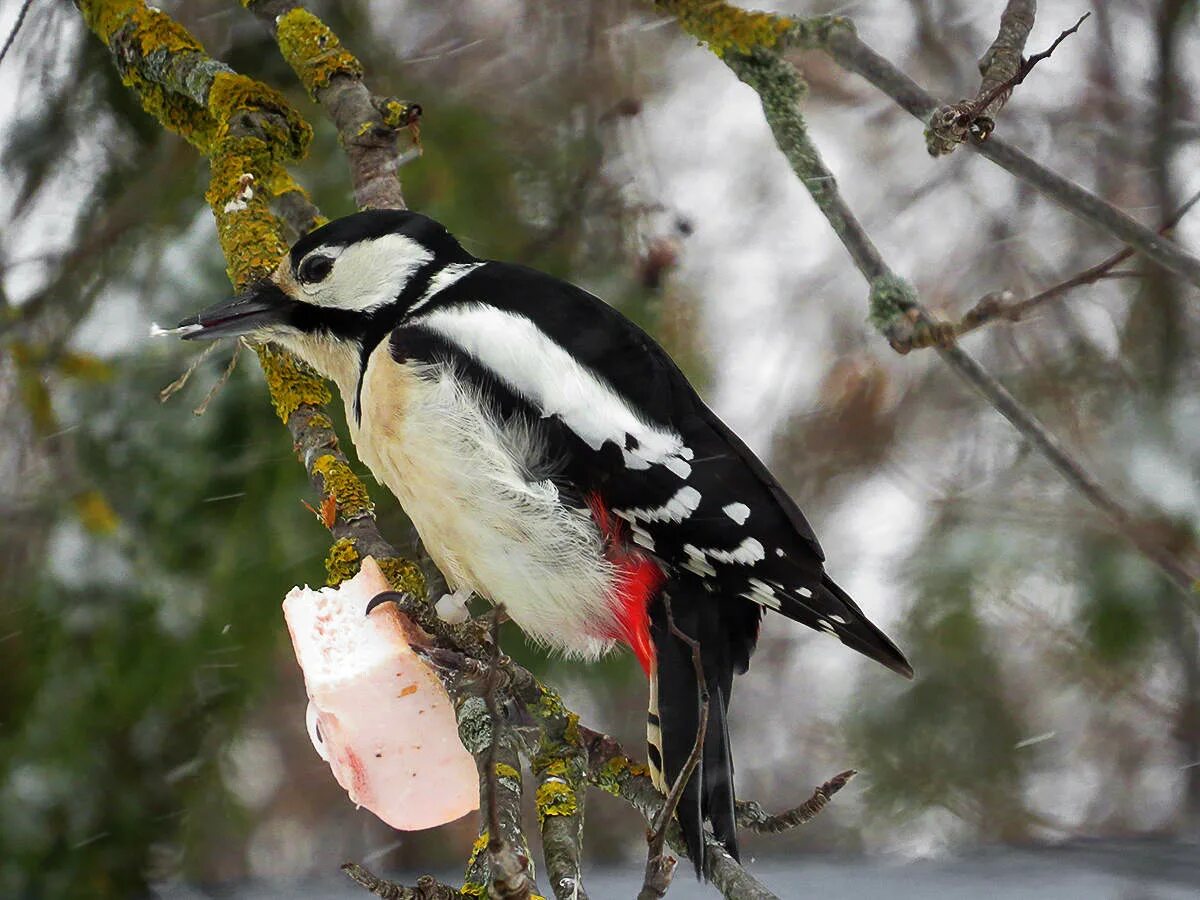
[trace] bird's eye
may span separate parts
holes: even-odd
[[[333,266],[334,261],[331,257],[320,255],[314,255],[306,258],[301,262],[297,274],[298,279],[303,283],[310,284],[319,282],[328,276]]]

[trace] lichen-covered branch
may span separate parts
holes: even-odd
[[[542,840],[546,874],[557,900],[588,900],[582,877],[583,828],[587,788],[587,752],[580,735],[578,716],[566,708],[557,694],[533,678],[524,670],[514,677],[514,692],[540,725],[531,757],[531,766],[537,782],[535,804]]]
[[[500,697],[508,697],[506,686],[497,682],[505,673],[494,659],[490,664],[451,652],[435,652],[432,656],[454,703],[461,742],[475,759],[480,777],[481,831],[468,862],[462,890],[464,894],[518,900],[531,897],[534,875],[521,817],[522,781],[520,753],[521,742],[500,711]]]
[[[391,882],[378,876],[357,863],[346,863],[340,868],[358,885],[383,900],[467,900],[470,896],[427,875],[420,877],[412,888]]]
[[[147,111],[210,158],[211,181],[206,197],[213,212],[232,283],[236,288],[271,271],[287,249],[282,226],[269,207],[273,197],[292,211],[292,228],[303,231],[321,216],[284,167],[304,157],[312,130],[281,94],[209,57],[189,32],[165,14],[138,0],[92,0],[79,4],[86,23],[110,49],[123,81],[131,88]],[[326,562],[329,582],[335,584],[354,574],[363,555],[375,556],[393,585],[418,597],[424,596],[424,579],[418,567],[400,555],[379,533],[365,488],[349,468],[325,408],[333,399],[326,383],[288,354],[266,346],[257,349],[275,411],[291,433],[295,449],[330,516],[323,520],[335,539]]]
[[[996,379],[954,342],[952,328],[936,319],[920,304],[913,286],[890,269],[841,196],[835,180],[810,137],[799,104],[806,89],[798,71],[777,52],[781,38],[772,38],[768,44],[742,51],[726,43],[718,54],[738,77],[756,91],[777,144],[851,256],[869,286],[870,320],[899,352],[928,339],[919,335],[930,332],[942,358],[1022,434],[1076,490],[1108,517],[1118,532],[1157,566],[1189,601],[1195,603],[1192,586],[1198,578],[1180,556],[1151,536],[1151,529],[1129,512],[1065,449],[1055,436]],[[848,27],[840,20],[826,17],[805,23],[790,22],[784,37],[828,45],[832,34],[845,32]],[[660,0],[660,5],[691,8],[698,0]],[[707,31],[692,31],[706,41]],[[681,18],[683,24],[695,23],[693,18]],[[723,3],[705,4],[709,7],[726,7]]]
[[[243,0],[275,37],[282,53],[311,97],[319,103],[336,126],[350,165],[356,203],[361,208],[406,208],[397,173],[401,157],[398,148],[399,134],[417,124],[421,111],[419,105],[389,97],[376,97],[365,87],[361,62],[342,45],[338,38],[324,23],[295,0]]]

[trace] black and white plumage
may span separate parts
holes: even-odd
[[[592,658],[619,642],[631,645],[650,678],[649,752],[659,785],[673,781],[691,751],[699,723],[700,695],[688,646],[669,632],[665,595],[676,627],[699,642],[711,702],[702,764],[686,789],[678,816],[698,873],[703,867],[704,822],[735,857],[734,793],[727,721],[733,676],[747,669],[764,610],[773,610],[831,636],[907,677],[912,671],[903,656],[823,570],[824,553],[803,514],[761,462],[706,406],[671,359],[647,334],[599,299],[570,284],[523,266],[475,259],[437,222],[410,212],[372,210],[335,221],[300,239],[270,278],[235,301],[210,309],[183,323],[190,339],[247,333],[289,348],[339,385],[359,457],[397,496],[455,593],[475,592],[500,604],[531,638],[571,655]]]

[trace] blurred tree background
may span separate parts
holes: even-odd
[[[734,710],[740,794],[765,801],[799,801],[815,783],[850,765],[865,773],[813,829],[750,842],[748,856],[833,848],[919,854],[998,841],[1051,841],[1087,836],[1200,837],[1200,651],[1195,608],[928,351],[897,357],[866,323],[858,278],[772,143],[755,96],[648,4],[622,0],[446,0],[440,4],[357,2],[312,4],[364,63],[373,87],[421,102],[423,154],[401,170],[410,206],[444,221],[476,255],[520,261],[584,284],[658,335],[727,420],[767,457],[822,534],[833,572],[909,654],[918,678],[908,685],[814,634],[772,620]],[[321,582],[328,537],[301,504],[310,491],[249,356],[197,416],[233,351],[223,344],[169,403],[157,395],[187,367],[198,348],[146,337],[151,321],[172,323],[229,290],[204,194],[208,166],[142,112],[71,5],[35,3],[0,73],[0,511],[0,896],[130,896],[169,880],[217,882],[332,872],[346,858],[399,868],[458,865],[476,831],[469,820],[432,833],[397,834],[349,803],[307,741],[304,692],[278,605],[292,584]],[[1194,290],[1134,257],[1117,277],[1075,291],[1022,324],[997,323],[964,340],[1169,547],[1194,560],[1200,511],[1200,318]],[[931,161],[915,120],[819,54],[801,54],[812,126],[850,201],[886,253],[933,307],[956,317],[988,291],[1035,292],[1095,263],[1120,247],[967,152]],[[1200,38],[1192,0],[1092,2],[1089,24],[1020,88],[999,123],[1005,138],[1154,226],[1200,189]],[[861,35],[932,91],[950,99],[973,93],[1001,3],[863,0],[852,11]],[[309,159],[297,174],[329,216],[353,210],[338,140],[251,15],[225,0],[164,4],[219,59],[285,90],[318,129]],[[628,656],[588,667],[539,657],[511,632],[505,646],[561,688],[586,721],[640,747],[645,685]],[[588,860],[597,864],[641,855],[641,821],[617,802],[597,797],[589,814]],[[400,542],[410,527],[385,490],[374,491],[385,533]],[[1029,46],[1038,50],[1070,23],[1045,10]],[[792,0],[776,9],[808,15],[833,9],[821,0]],[[1175,236],[1196,251],[1199,212]],[[0,31],[12,26],[18,4],[5,4]]]

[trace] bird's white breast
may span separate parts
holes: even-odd
[[[371,354],[363,381],[358,425],[349,414],[353,438],[361,460],[397,496],[429,552],[453,588],[467,588],[504,606],[509,616],[531,637],[573,655],[594,656],[606,650],[614,633],[614,570],[604,557],[601,536],[589,514],[561,502],[556,486],[550,481],[530,481],[525,473],[537,470],[542,450],[536,432],[523,422],[501,422],[450,366],[394,362],[385,342]]]

